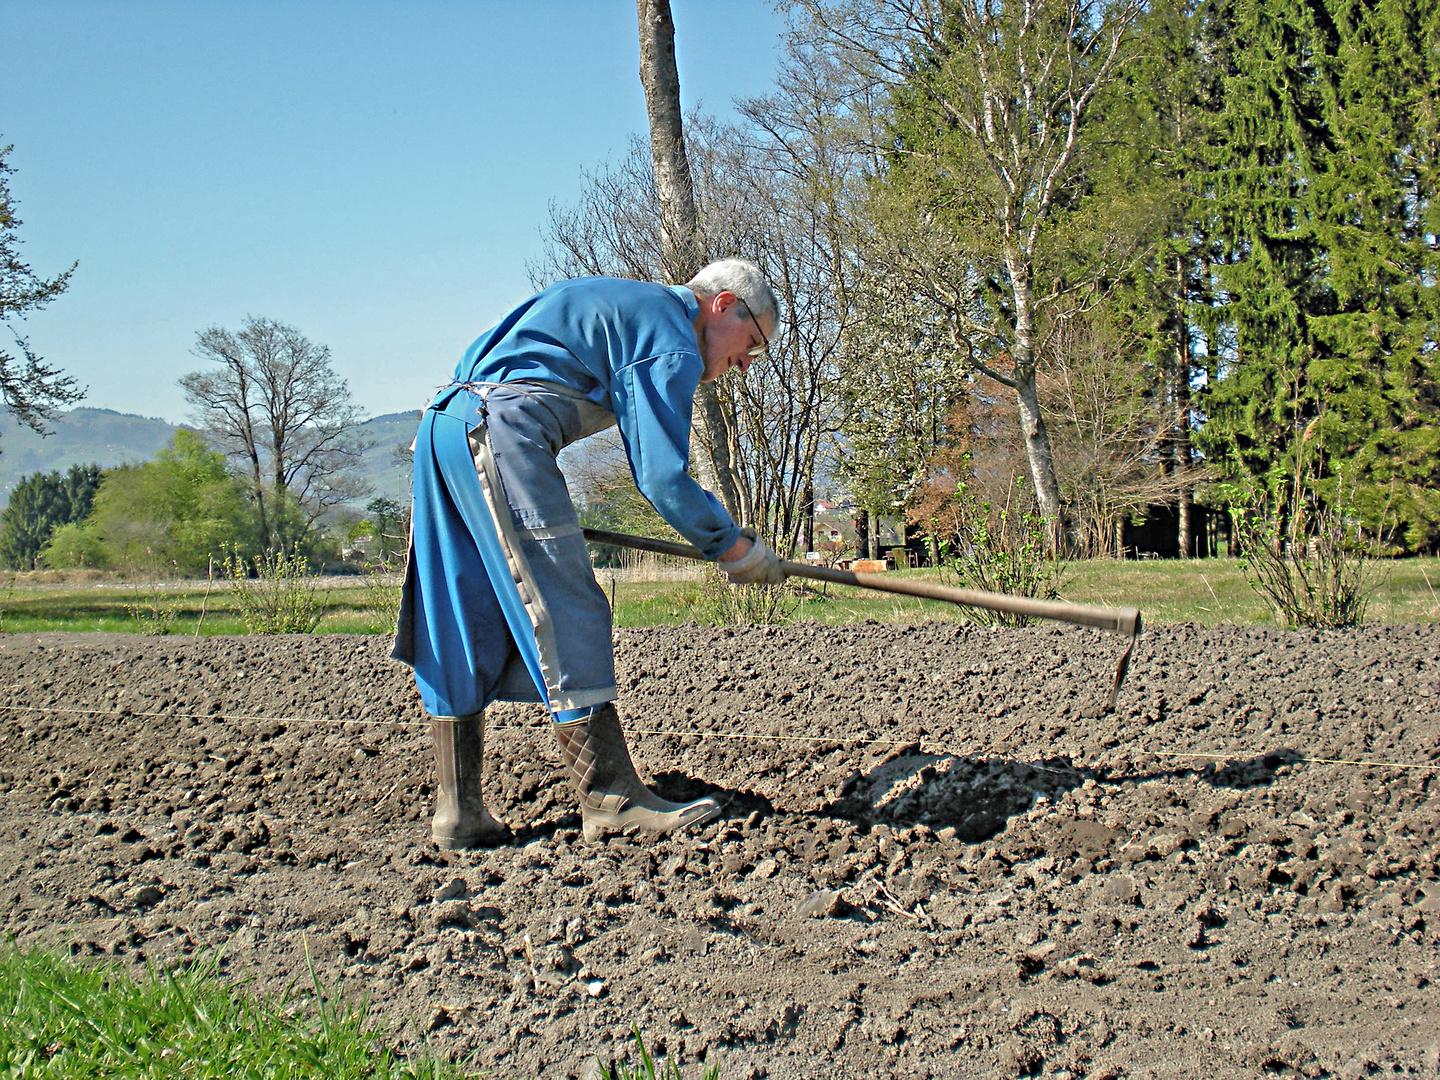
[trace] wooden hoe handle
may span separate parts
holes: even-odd
[[[787,576],[799,577],[954,603],[960,605],[1099,628],[1127,636],[1130,642],[1120,660],[1108,707],[1113,710],[1142,621],[1139,609],[1134,607],[1104,608],[957,588],[921,581],[891,578],[877,574],[832,569],[783,560],[780,565]],[[705,559],[700,550],[690,545],[594,529],[584,528],[584,536],[589,542],[693,559]]]

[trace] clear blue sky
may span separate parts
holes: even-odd
[[[422,406],[469,342],[530,290],[524,264],[538,255],[548,202],[574,202],[582,169],[624,154],[630,135],[646,131],[633,0],[0,0],[0,145],[12,142],[10,189],[20,203],[22,258],[47,277],[80,260],[68,293],[18,325],[38,352],[90,388],[84,405],[181,421],[187,409],[176,378],[203,365],[190,352],[197,330],[216,324],[234,329],[250,313],[284,321],[331,348],[335,367],[369,416]],[[733,98],[767,93],[774,77],[783,22],[764,0],[673,0],[683,104],[728,116]]]

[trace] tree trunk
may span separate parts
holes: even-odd
[[[1055,474],[1053,456],[1047,431],[1040,409],[1033,370],[1022,380],[1017,369],[1016,394],[1019,424],[1024,440],[1031,477],[1041,515],[1046,520],[1048,541],[1052,555],[1060,552],[1064,531],[1058,486]]]
[[[1191,462],[1190,416],[1191,406],[1190,382],[1191,356],[1188,321],[1185,308],[1189,288],[1183,262],[1177,255],[1176,262],[1177,284],[1177,310],[1174,384],[1175,396],[1175,409],[1171,455],[1174,468],[1188,471]],[[1188,483],[1180,492],[1178,498],[1178,546],[1180,559],[1194,558],[1196,554],[1193,489]]]
[[[855,517],[856,545],[857,558],[868,558],[870,541],[870,518],[867,510],[862,507],[857,509]]]
[[[660,204],[664,269],[670,282],[685,283],[704,265],[705,257],[694,196],[692,176],[685,147],[677,67],[674,48],[674,25],[669,0],[637,0],[641,79],[646,98],[656,190]],[[700,430],[698,453],[691,453],[698,482],[716,493],[733,516],[739,513],[739,494],[731,462],[725,411],[713,384],[700,385],[692,411],[692,427]]]
[[[698,430],[699,438],[692,446],[692,467],[700,484],[718,496],[731,514],[742,525],[754,524],[746,513],[732,462],[726,405],[721,402],[714,384],[701,384],[698,389],[692,408],[692,429]]]
[[[815,501],[813,482],[807,482],[802,495],[802,554],[816,550],[814,529],[815,519],[814,505]]]
[[[249,451],[253,495],[255,500],[257,520],[261,542],[268,548],[272,546],[271,530],[265,503],[265,489],[262,479],[262,467],[257,450],[252,446]]]
[[[640,55],[640,76],[645,93],[656,189],[660,204],[664,269],[671,282],[686,282],[703,264],[704,257],[690,168],[684,140],[678,76],[674,47],[674,26],[669,0],[637,0]]]
[[[1051,554],[1060,552],[1064,528],[1058,484],[1050,442],[1040,409],[1035,379],[1035,360],[1033,340],[1033,307],[1031,293],[1030,267],[1015,253],[1007,253],[1006,259],[1015,311],[1015,332],[1013,346],[1013,366],[1018,418],[1039,510],[1046,520]]]

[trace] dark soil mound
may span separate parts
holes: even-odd
[[[350,636],[188,639],[56,634],[0,636],[0,919],[18,942],[169,964],[223,946],[225,970],[267,992],[304,979],[306,949],[324,982],[372,1008],[405,1045],[429,1044],[501,1075],[579,1076],[594,1059],[624,1053],[635,1023],[658,1052],[721,1065],[722,1076],[1346,1076],[1437,1072],[1440,852],[1436,839],[1440,629],[1386,626],[1343,634],[1167,627],[1143,637],[1117,713],[1101,713],[1119,642],[1079,629],[982,630],[933,625],[630,631],[618,634],[622,702],[638,757],[664,794],[722,791],[728,816],[693,836],[585,845],[543,716],[529,707],[496,708],[489,737],[492,808],[518,831],[513,847],[450,856],[429,845],[430,739],[406,670],[386,659],[388,641]]]

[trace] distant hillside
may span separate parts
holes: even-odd
[[[371,499],[377,497],[388,497],[408,506],[410,500],[411,472],[408,450],[416,435],[420,417],[419,410],[387,414],[367,420],[361,427],[366,438],[375,444],[362,459],[362,474],[373,487],[372,494],[357,502],[362,506]],[[398,450],[406,450],[407,456],[401,461],[395,456]]]
[[[53,433],[46,437],[15,421],[7,412],[0,416],[0,496],[6,498],[22,477],[36,472],[65,471],[70,465],[96,463],[105,468],[146,461],[171,440],[177,428],[163,419],[149,418],[102,409],[78,408],[62,414],[49,427]]]
[[[53,433],[45,438],[13,420],[8,414],[0,415],[0,508],[21,477],[37,472],[63,471],[73,464],[97,463],[104,468],[147,461],[172,438],[178,427],[160,418],[149,418],[102,409],[80,408],[61,414],[50,426]],[[358,502],[360,506],[378,495],[409,502],[409,465],[395,460],[396,448],[408,448],[418,427],[418,412],[402,412],[373,417],[360,425],[362,433],[375,444],[363,459],[362,473],[374,490]]]

